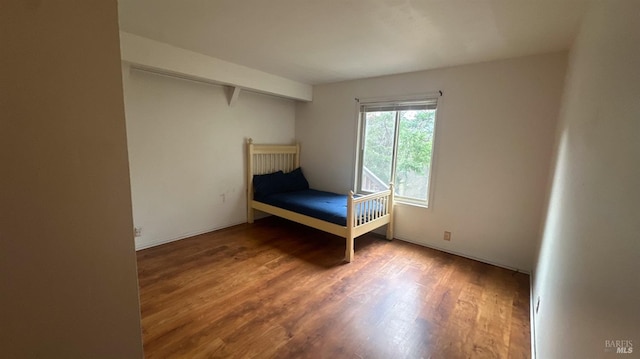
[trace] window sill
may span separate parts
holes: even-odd
[[[424,203],[420,203],[402,200],[400,199],[395,199],[394,201],[394,205],[398,205],[412,207],[420,208],[425,209],[429,209],[430,207],[428,204]]]
[[[400,197],[396,195],[394,198],[394,205],[399,205],[413,207],[421,208],[426,209],[430,209],[430,206],[428,204],[420,202],[421,201],[414,201]],[[356,194],[356,196],[364,196],[372,194],[377,192],[371,192],[361,191]]]

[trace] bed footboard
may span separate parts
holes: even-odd
[[[347,204],[347,242],[345,256],[345,260],[349,262],[353,261],[354,251],[354,238],[387,224],[386,238],[389,240],[393,239],[393,212],[394,190],[392,183],[389,190],[379,192],[355,198],[353,190],[349,194]]]

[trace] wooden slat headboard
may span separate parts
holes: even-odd
[[[254,144],[250,137],[247,141],[247,147],[246,151],[247,157],[246,165],[247,179],[247,210],[250,211],[251,203],[253,199],[253,176],[256,175],[272,173],[281,170],[286,173],[292,171],[300,166],[300,147],[298,144],[288,145],[282,145]]]

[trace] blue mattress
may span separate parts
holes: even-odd
[[[254,198],[254,200],[277,207],[343,226],[346,226],[347,196],[338,194],[310,189],[297,191],[271,194]]]

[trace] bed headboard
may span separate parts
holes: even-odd
[[[277,145],[255,144],[250,137],[247,141],[247,171],[250,176],[271,173],[281,170],[286,173],[292,171],[300,166],[299,155],[300,152],[298,144],[288,145]]]
[[[246,148],[247,159],[246,163],[247,179],[247,196],[249,208],[253,197],[253,175],[267,174],[281,170],[286,173],[292,171],[300,166],[300,147],[298,144],[286,145],[254,144],[252,138],[247,139]]]

